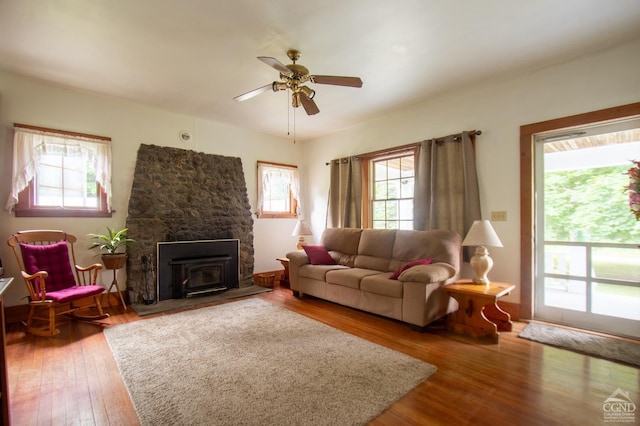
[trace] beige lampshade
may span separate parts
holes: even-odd
[[[292,233],[292,236],[297,236],[312,235],[312,233],[311,229],[305,220],[299,220],[296,225]]]
[[[473,279],[474,284],[490,285],[490,281],[487,275],[493,266],[493,262],[485,246],[500,247],[504,247],[491,224],[489,220],[476,220],[473,224],[463,242],[462,246],[477,246],[475,254],[470,260],[470,264],[476,275]]]
[[[475,220],[462,243],[463,246],[479,246],[500,247],[504,247],[491,224],[489,220]]]

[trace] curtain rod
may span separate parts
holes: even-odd
[[[421,142],[417,142],[408,144],[388,149],[385,149],[367,153],[361,154],[354,156],[357,159],[375,156],[381,154],[387,153],[391,154],[395,152],[404,151],[418,146]],[[470,136],[478,136],[482,134],[482,130],[472,130],[468,132]],[[430,141],[441,142],[445,140],[446,136],[444,137],[426,139],[426,141]],[[462,132],[454,135],[454,141],[459,141],[462,135]],[[329,166],[332,162],[326,162],[325,165]],[[338,159],[334,160],[331,161],[340,160]]]
[[[482,130],[472,130],[467,132],[470,134],[468,135],[473,136],[478,136],[482,134]],[[442,137],[427,139],[427,141],[432,140],[430,141],[440,142],[445,140],[447,136],[443,137]],[[459,134],[454,134],[453,140],[455,141],[459,141],[462,135],[462,133],[457,133]]]
[[[113,140],[109,137],[95,135],[75,132],[61,130],[30,125],[23,124],[19,123],[14,123],[14,128],[22,129],[31,130],[38,132],[49,133],[66,136],[76,137],[97,140],[109,142]]]

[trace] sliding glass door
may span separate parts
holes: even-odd
[[[640,160],[640,119],[634,119],[541,134],[535,136],[535,263],[534,318],[561,324],[619,335],[640,338],[640,223],[630,210],[629,197],[624,188],[629,185],[628,171],[633,165],[632,160]]]

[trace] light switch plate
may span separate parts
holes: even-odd
[[[507,219],[507,212],[505,211],[492,211],[491,214],[491,221],[506,221]]]

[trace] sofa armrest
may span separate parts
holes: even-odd
[[[293,251],[286,254],[286,256],[289,260],[289,274],[290,288],[296,295],[300,288],[299,268],[303,266],[311,263],[305,251],[299,250],[301,251]]]
[[[290,267],[291,265],[298,266],[302,266],[310,263],[309,259],[307,255],[304,251],[300,250],[301,251],[295,251],[287,253],[286,256],[288,258],[290,262]]]
[[[457,272],[454,267],[446,263],[434,263],[436,264],[414,266],[406,270],[398,277],[399,281],[406,282],[435,283],[443,282],[455,276]]]

